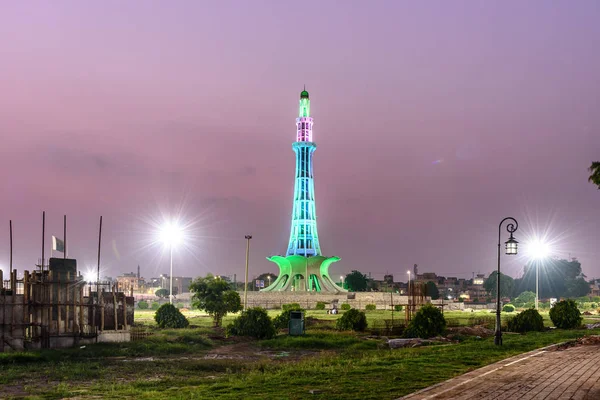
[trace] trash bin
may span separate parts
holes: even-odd
[[[289,330],[289,335],[296,336],[304,334],[304,313],[301,311],[290,311]]]

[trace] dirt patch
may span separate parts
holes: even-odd
[[[560,351],[565,350],[572,347],[578,347],[586,345],[600,345],[600,335],[593,335],[591,336],[587,336],[563,343],[557,346],[549,351]]]
[[[260,350],[256,347],[254,342],[244,342],[220,347],[211,351],[202,358],[207,359],[241,359],[254,360],[254,361],[262,359],[276,361],[295,361],[306,356],[314,355],[320,353],[317,351],[293,350],[284,351],[278,350]]]
[[[472,327],[454,327],[448,328],[449,336],[454,335],[476,336],[483,337],[489,337],[494,336],[494,330],[486,328],[482,326],[476,326]]]
[[[1,385],[0,388],[0,398],[5,398],[22,397],[27,396],[30,394],[24,390],[24,385]]]

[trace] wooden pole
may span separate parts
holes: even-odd
[[[66,238],[67,230],[67,217],[68,216],[64,215],[64,245],[63,260],[66,260],[67,254],[67,236]],[[64,267],[64,264],[63,265]]]
[[[97,294],[99,291],[100,271],[101,248],[102,228],[102,216],[100,216],[99,232],[98,247],[98,251],[97,272]]]
[[[61,280],[60,273],[57,273],[58,280],[57,301],[57,334],[60,335],[61,329],[61,315],[62,317],[61,308]]]
[[[12,275],[13,265],[13,235],[12,224],[12,220],[9,221],[10,233],[10,272]]]
[[[42,280],[43,282],[44,278],[43,275],[44,269],[44,261],[45,263],[44,256],[44,249],[45,245],[44,241],[45,237],[45,211],[43,211],[42,220],[42,249],[41,269],[42,275],[41,274]]]

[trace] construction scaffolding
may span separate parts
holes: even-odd
[[[7,280],[0,274],[0,352],[13,350],[18,351],[30,349],[69,347],[88,343],[126,341],[130,341],[130,328],[133,323],[134,313],[134,298],[118,291],[115,285],[106,285],[101,288],[98,284],[89,285],[77,271],[75,259],[51,259],[47,267],[40,266],[38,271],[23,271],[22,277],[18,278],[17,270],[12,270]]]

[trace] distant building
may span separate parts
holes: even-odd
[[[135,292],[144,291],[145,283],[144,279],[139,277],[139,273],[130,272],[132,273],[125,273],[117,277],[118,288],[124,292],[128,292],[132,290]]]
[[[188,277],[173,277],[173,293],[181,294],[182,293],[188,293],[190,285],[194,278]],[[162,289],[170,289],[170,279],[169,275],[165,274],[161,274],[159,278],[152,278],[152,284],[158,286],[153,286],[153,290]]]

